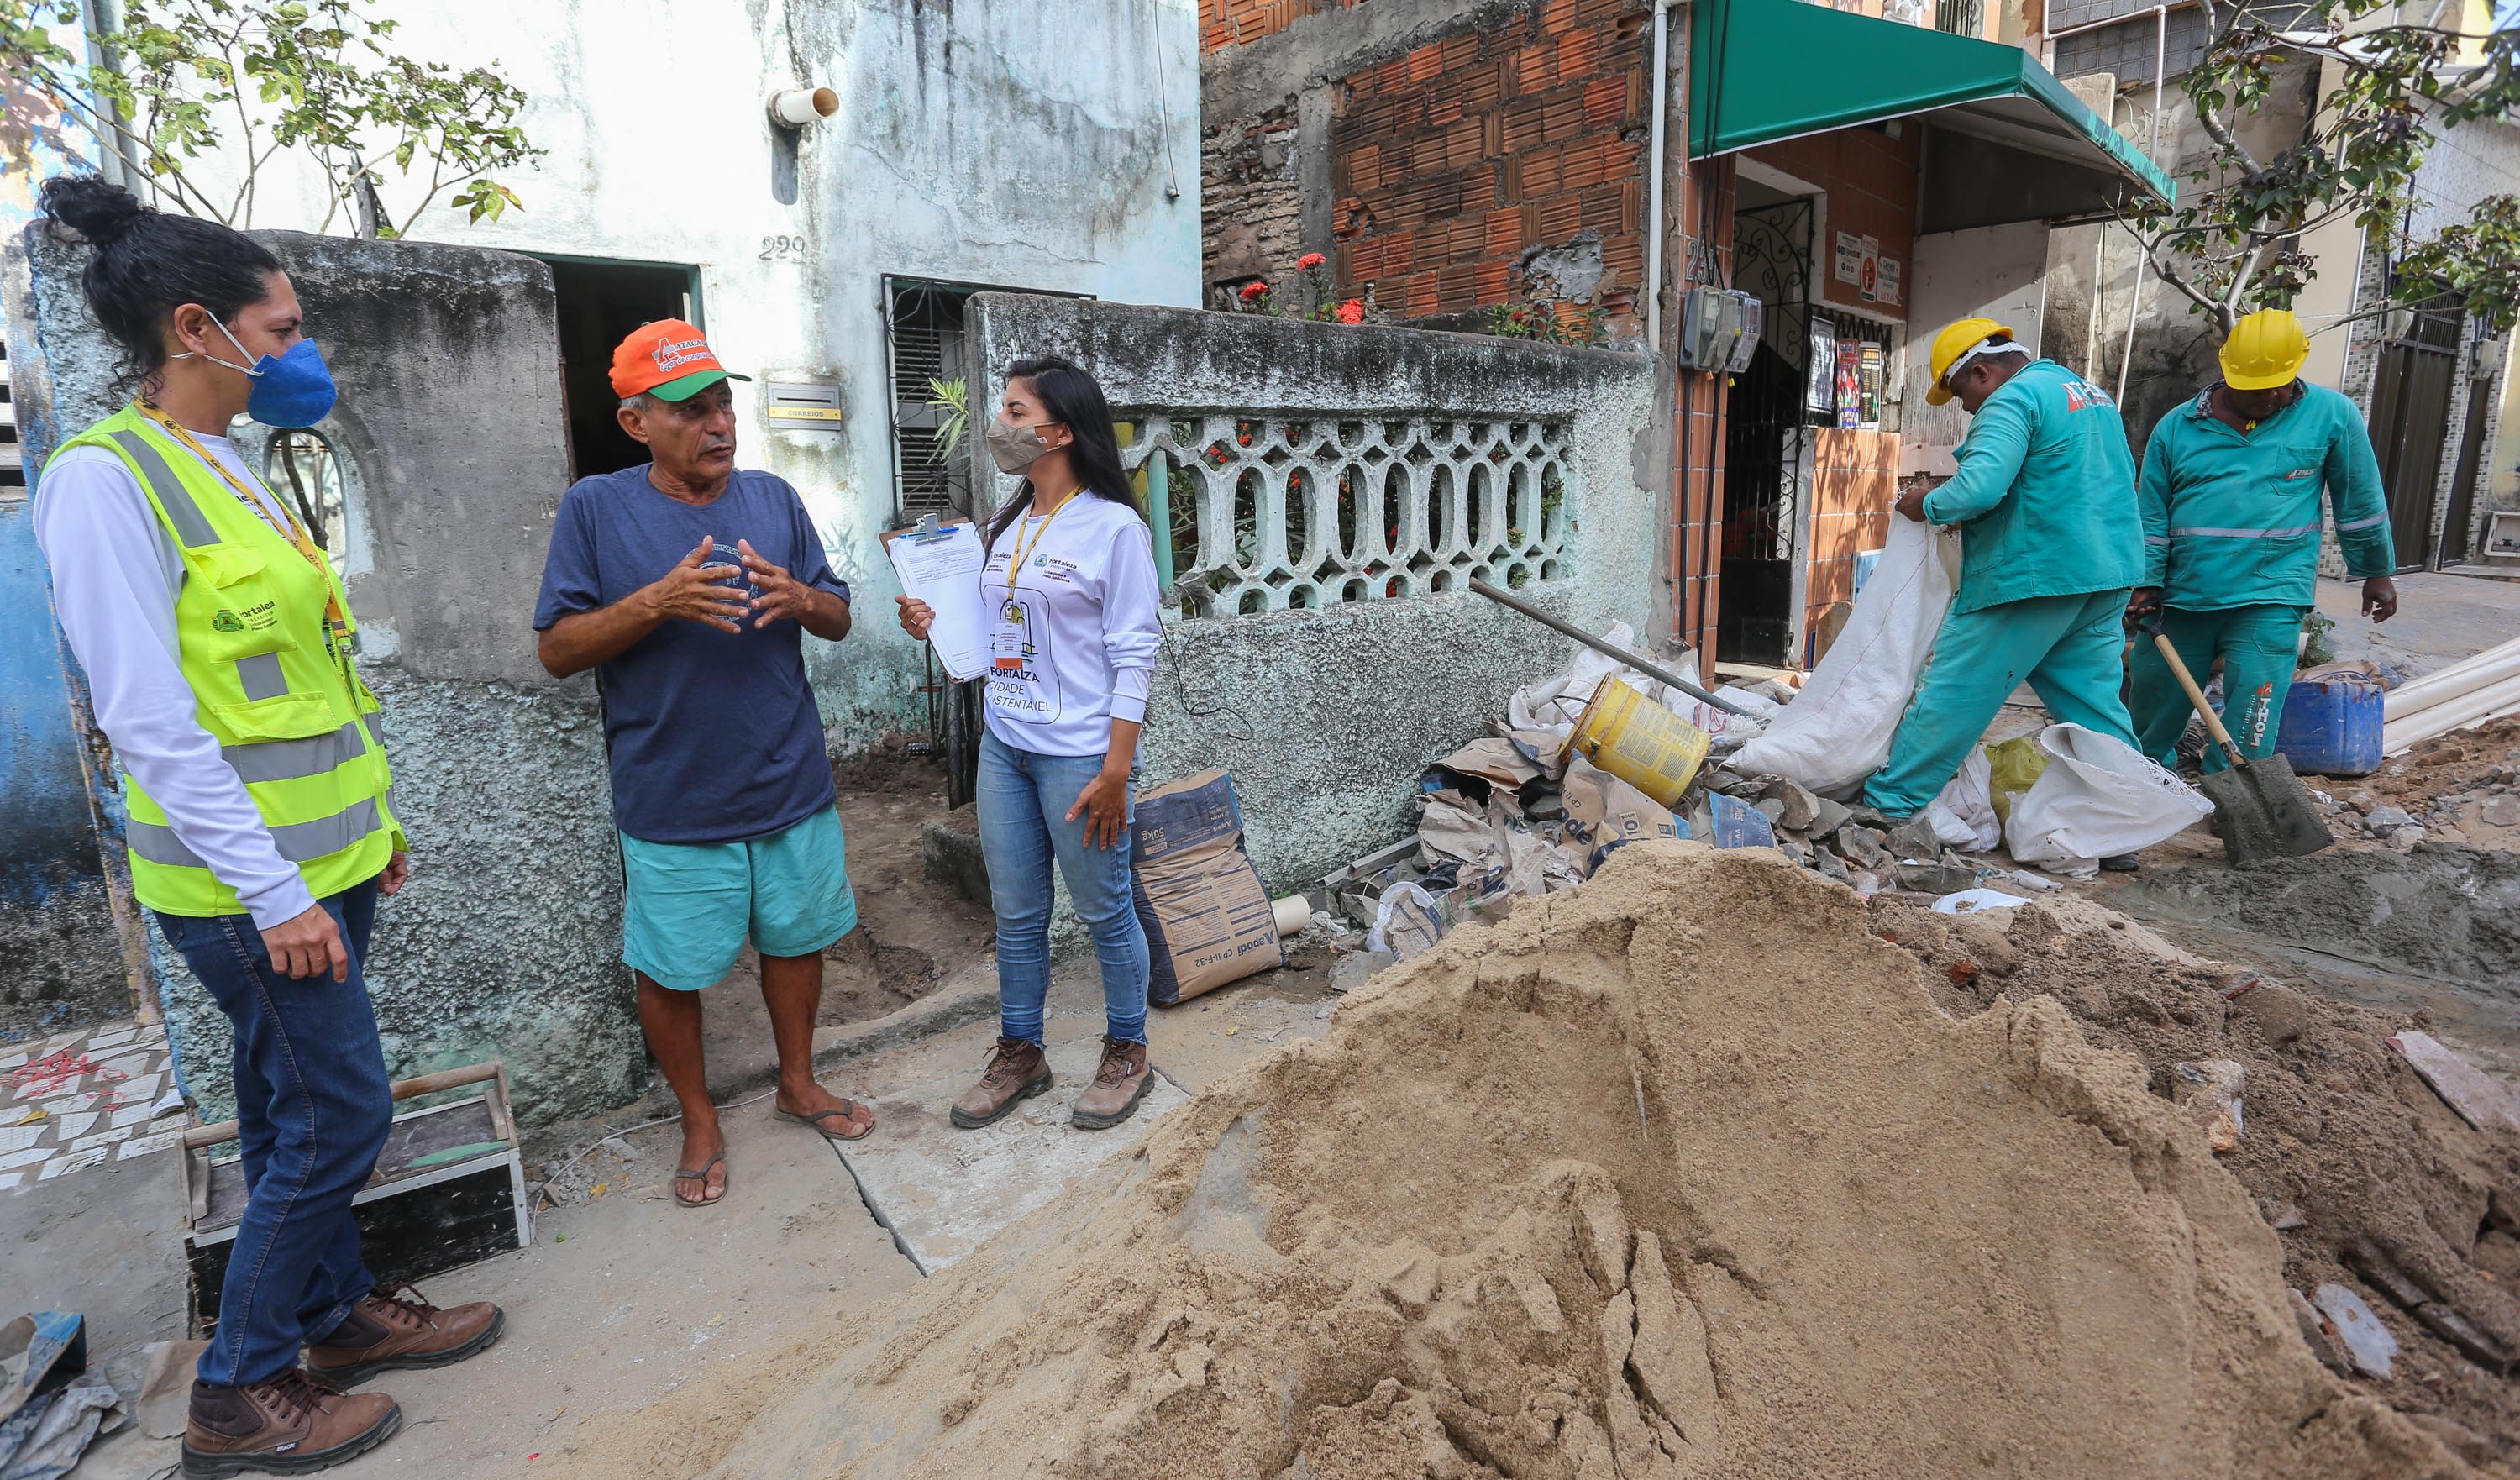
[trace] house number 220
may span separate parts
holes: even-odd
[[[765,261],[804,262],[807,243],[802,235],[774,235],[764,237],[758,260]]]

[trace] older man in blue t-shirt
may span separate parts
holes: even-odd
[[[836,642],[850,630],[849,588],[834,575],[795,490],[771,473],[736,471],[731,379],[693,326],[669,319],[641,327],[616,350],[611,375],[622,427],[652,452],[652,464],[582,479],[565,493],[558,513],[535,618],[541,662],[557,677],[597,670],[627,886],[623,960],[635,972],[642,1024],[652,1053],[681,1105],[684,1143],[672,1193],[685,1206],[713,1204],[725,1194],[724,1142],[705,1082],[698,992],[726,976],[748,936],[756,949],[780,1064],[776,1111],[836,1140],[858,1140],[874,1130],[872,1111],[820,1086],[810,1056],[823,981],[822,952],[857,924],[832,774],[801,655],[801,632]]]

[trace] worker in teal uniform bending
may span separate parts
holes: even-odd
[[[1930,493],[1911,488],[1895,506],[1908,518],[1963,527],[1962,577],[1883,767],[1866,785],[1864,801],[1892,820],[1916,815],[1945,787],[2012,692],[2026,679],[2054,718],[2133,745],[2134,736],[2120,695],[2125,602],[2143,572],[2133,460],[2119,411],[2109,394],[2073,373],[2015,344],[2012,330],[1986,318],[1970,318],[1943,329],[1932,346],[1929,405],[1959,399],[1973,421],[1957,452],[1958,473]]]
[[[2222,660],[2226,726],[2248,759],[2272,754],[2319,560],[2324,492],[2350,575],[2362,578],[2362,609],[2376,622],[2396,613],[2395,552],[2377,462],[2360,412],[2344,394],[2300,380],[2309,345],[2299,320],[2288,310],[2266,310],[2241,318],[2220,352],[2223,380],[2161,419],[2147,445],[2139,490],[2146,569],[2129,606],[2134,615],[2157,610],[2166,636],[2201,686],[2214,659]],[[2160,764],[2172,765],[2193,708],[2154,645],[2139,642],[2132,663],[2133,710],[2140,748]],[[2228,764],[2219,745],[2208,745],[2203,768],[2218,772]]]

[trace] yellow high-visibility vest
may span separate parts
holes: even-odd
[[[102,447],[130,469],[178,550],[186,575],[175,608],[181,669],[196,700],[196,717],[241,779],[280,850],[319,899],[373,878],[406,843],[389,808],[390,771],[369,715],[380,705],[354,672],[345,637],[335,639],[327,610],[339,610],[344,634],[349,630],[346,598],[330,568],[310,561],[233,492],[222,477],[136,407],[127,407],[62,445]],[[128,861],[138,903],[172,916],[206,917],[246,913],[236,895],[174,834],[163,809],[124,771]]]

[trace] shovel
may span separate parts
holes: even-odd
[[[2216,808],[2212,827],[2225,845],[2228,862],[2243,866],[2271,858],[2310,855],[2334,843],[2286,758],[2278,754],[2252,761],[2244,756],[2178,655],[2157,614],[2148,614],[2139,621],[2225,755],[2229,769],[2201,776],[2199,786]]]

